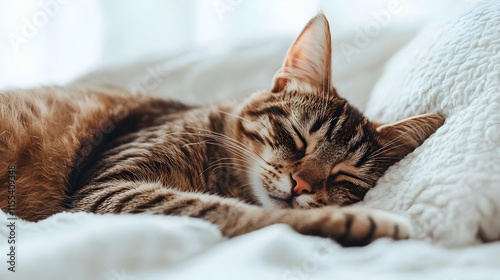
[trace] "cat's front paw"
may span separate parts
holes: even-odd
[[[347,207],[334,209],[330,219],[327,219],[322,225],[322,231],[324,235],[332,238],[343,246],[364,246],[379,238],[388,237],[396,240],[409,239],[411,232],[411,226],[410,222],[407,218],[386,211],[362,208]]]

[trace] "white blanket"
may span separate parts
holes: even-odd
[[[441,30],[426,28],[419,37],[394,58],[371,96],[366,114],[376,119],[389,122],[395,121],[421,113],[434,112],[443,114],[446,118],[445,124],[419,148],[403,160],[391,168],[366,197],[366,205],[404,213],[411,217],[418,237],[448,246],[460,246],[473,244],[483,240],[500,240],[500,2],[490,1],[477,7],[460,17],[456,22]]]
[[[342,248],[326,239],[298,235],[285,225],[276,225],[230,240],[224,238],[214,226],[196,219],[145,215],[104,215],[60,213],[38,223],[16,221],[17,261],[15,274],[7,270],[6,255],[8,244],[4,241],[10,235],[5,214],[0,211],[0,251],[4,260],[0,262],[0,279],[114,279],[399,279],[493,279],[500,274],[500,242],[468,246],[477,242],[476,235],[479,227],[483,228],[483,237],[495,237],[499,228],[500,132],[499,98],[500,8],[498,3],[478,6],[431,40],[422,35],[395,58],[378,84],[368,107],[368,114],[381,120],[393,121],[419,113],[430,111],[443,113],[447,118],[445,125],[421,147],[388,171],[375,189],[368,194],[365,204],[398,212],[410,216],[417,231],[417,240],[397,242],[382,239],[364,248]],[[250,63],[253,58],[261,57],[256,66],[266,65],[256,88],[268,86],[272,74],[282,59],[273,55],[286,49],[284,44],[261,48],[271,57],[266,64],[260,55],[240,50],[245,56],[238,61]],[[141,73],[130,72],[119,79],[133,81],[130,86],[141,86],[148,64],[143,64]],[[179,61],[178,68],[196,66],[198,57],[192,55],[190,60]],[[179,80],[178,71],[172,68],[162,79]],[[199,78],[201,72],[210,72],[214,65],[205,65],[189,78]],[[203,91],[186,78],[182,78],[191,90]],[[237,72],[226,69],[228,76],[238,78]],[[241,78],[242,90],[252,86]],[[414,62],[406,65],[404,58],[415,57]],[[462,248],[446,248],[431,243],[437,243]],[[94,74],[98,78],[115,72]],[[412,56],[419,50],[424,54]]]
[[[491,244],[459,249],[445,249],[417,240],[398,242],[380,240],[364,248],[341,248],[330,240],[299,235],[284,225],[276,225],[230,240],[225,239],[213,225],[197,219],[160,216],[126,215],[120,216],[106,215],[102,216],[83,213],[75,214],[61,213],[38,223],[18,223],[18,262],[15,273],[7,271],[4,261],[0,270],[0,279],[43,279],[58,280],[101,279],[105,280],[182,279],[361,279],[493,279],[491,275],[500,275],[500,243]],[[7,236],[7,229],[1,226],[0,235]],[[5,214],[0,212],[1,221],[5,221]],[[2,255],[5,250],[2,241]]]

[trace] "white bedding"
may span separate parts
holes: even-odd
[[[284,225],[276,225],[230,240],[223,238],[214,226],[197,219],[159,216],[125,215],[121,216],[61,213],[37,224],[29,223],[20,223],[18,230],[19,245],[18,250],[19,261],[16,273],[8,272],[3,263],[0,272],[0,279],[44,279],[57,280],[102,279],[106,280],[179,279],[284,279],[436,279],[443,280],[482,279],[494,279],[494,275],[500,275],[500,242],[459,249],[446,249],[418,240],[399,242],[380,240],[366,247],[345,249],[326,239],[299,235]],[[2,226],[0,235],[6,236],[6,229]],[[1,213],[3,221],[5,215]]]
[[[214,226],[196,219],[145,215],[104,215],[60,213],[38,223],[17,221],[17,273],[8,272],[6,261],[0,262],[0,279],[218,279],[278,279],[495,279],[500,276],[500,242],[477,244],[476,233],[480,223],[488,236],[499,234],[500,135],[496,129],[500,123],[499,91],[500,6],[480,6],[465,15],[433,40],[420,36],[391,61],[386,72],[377,85],[366,111],[370,116],[389,121],[431,110],[443,113],[448,117],[444,126],[420,148],[388,171],[375,189],[368,194],[365,204],[398,212],[412,218],[418,239],[398,242],[383,239],[363,248],[342,248],[327,239],[302,236],[283,225],[276,225],[230,240],[224,238]],[[205,52],[126,67],[119,71],[113,69],[95,73],[77,82],[83,84],[103,82],[140,87],[151,69],[160,71],[158,85],[149,89],[156,95],[178,97],[186,88],[188,93],[182,95],[184,101],[201,103],[247,93],[259,88],[268,87],[273,74],[280,64],[289,42],[283,42],[232,51],[233,58],[228,61],[219,53]],[[392,35],[400,41],[388,41],[386,46],[399,42],[391,48],[378,47],[360,54],[368,56],[379,55],[377,63],[365,65],[363,57],[349,64],[343,61],[337,49],[337,65],[343,65],[336,75],[343,78],[338,86],[353,93],[355,102],[363,108],[366,96],[375,82],[362,83],[354,77],[378,73],[387,58],[411,39],[400,34],[416,30],[401,30]],[[0,229],[0,251],[5,257],[8,229],[4,225]],[[217,75],[224,75],[238,86],[220,85]],[[416,65],[404,62],[408,56],[416,57]],[[426,56],[409,55],[428,49]],[[5,225],[7,216],[0,211],[0,219]],[[176,88],[167,88],[167,84],[181,85]],[[464,63],[470,57],[475,64]],[[244,69],[244,62],[253,70]],[[489,160],[482,165],[481,159]]]
[[[380,121],[391,122],[422,113],[433,112],[443,114],[446,118],[445,124],[420,147],[389,170],[365,199],[366,205],[398,212],[403,212],[410,217],[416,230],[416,237],[448,246],[463,246],[477,243],[481,240],[500,240],[500,1],[492,1],[479,5],[445,28],[427,28],[388,64],[388,70],[380,80],[372,93],[366,114]]]

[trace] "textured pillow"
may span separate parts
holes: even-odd
[[[421,34],[390,61],[384,74],[374,89],[367,107],[367,116],[379,121],[391,122],[422,113],[439,113],[446,117],[446,123],[420,147],[397,164],[390,168],[374,189],[368,193],[363,204],[405,214],[412,219],[415,237],[447,246],[461,246],[500,239],[500,2],[493,1],[479,4],[459,17],[455,22],[439,30],[427,27]]]

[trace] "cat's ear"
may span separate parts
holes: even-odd
[[[327,92],[332,92],[331,77],[331,38],[329,24],[324,14],[321,13],[311,19],[302,32],[290,48],[281,68],[274,76],[272,88],[272,92],[279,92],[285,90],[308,90],[312,89]]]
[[[393,124],[387,124],[373,123],[377,126],[376,130],[379,132],[384,144],[384,149],[390,154],[402,157],[405,156],[419,146],[444,123],[444,118],[438,114],[425,114],[406,119]]]

